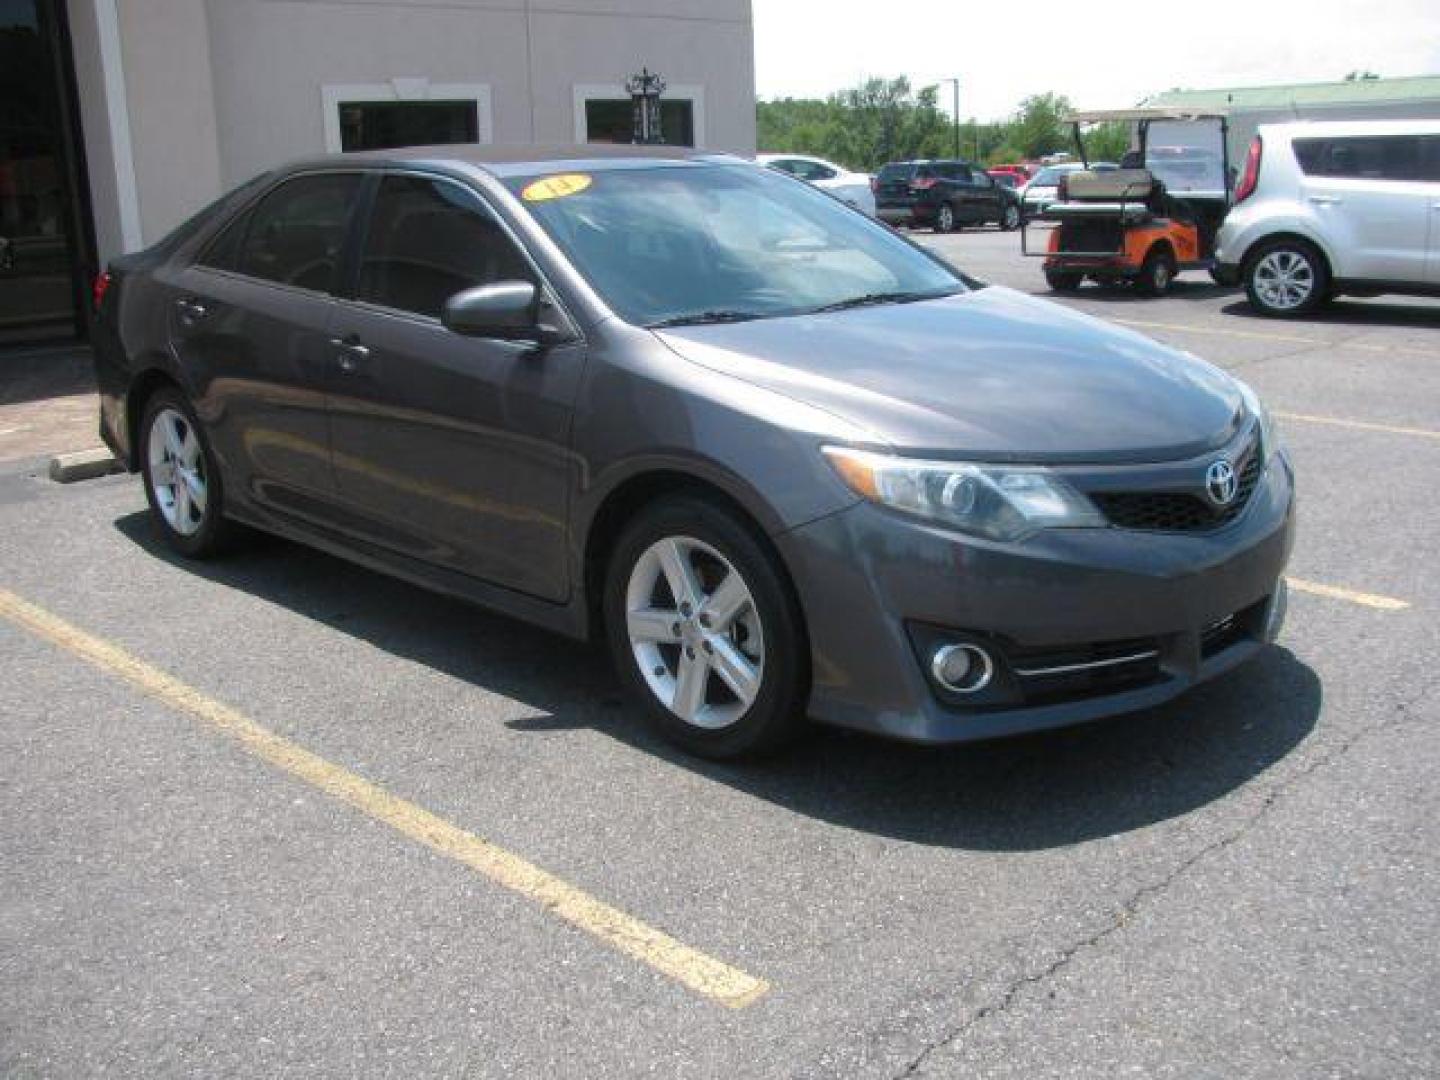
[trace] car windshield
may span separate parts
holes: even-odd
[[[832,197],[767,170],[748,165],[668,165],[512,178],[506,183],[612,310],[634,325],[654,326],[764,318],[873,303],[904,302],[961,292],[965,286],[955,271]]]

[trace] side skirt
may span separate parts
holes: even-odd
[[[583,595],[577,590],[567,603],[551,603],[395,553],[383,548],[271,513],[251,512],[256,508],[247,506],[244,512],[231,511],[226,515],[243,524],[305,545],[440,594],[450,596],[506,616],[513,617],[576,640],[589,640],[588,616]]]

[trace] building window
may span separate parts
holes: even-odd
[[[584,101],[587,141],[593,143],[631,143],[633,136],[633,107],[629,98],[624,100],[606,99],[589,99]],[[661,98],[661,121],[665,144],[691,147],[695,146],[693,103],[687,100],[666,100]]]
[[[577,143],[631,143],[633,136],[632,103],[624,87],[617,84],[577,84],[572,87],[574,111],[574,138]],[[703,148],[706,144],[704,94],[702,85],[671,84],[661,98],[661,121],[665,144]]]
[[[476,101],[348,102],[339,103],[341,148],[345,152],[385,149],[397,147],[476,142],[478,138],[478,113]]]
[[[488,84],[435,84],[424,78],[412,77],[371,84],[326,84],[321,90],[326,149],[332,152],[373,150],[404,146],[469,142],[488,143],[492,140],[491,92]]]

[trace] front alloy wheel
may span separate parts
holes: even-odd
[[[753,597],[740,572],[714,548],[691,537],[666,537],[649,546],[632,568],[626,598],[626,621],[632,655],[654,696],[681,721],[712,731],[733,725],[755,700],[762,682],[765,660],[764,637]]]
[[[793,592],[777,557],[750,523],[728,508],[696,495],[669,498],[644,509],[617,541],[607,568],[604,603],[607,634],[619,672],[664,735],[692,752],[712,758],[729,758],[776,749],[801,731],[808,684],[808,644]]]

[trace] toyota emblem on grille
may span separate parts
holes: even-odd
[[[1205,480],[1207,494],[1215,505],[1221,507],[1227,506],[1235,499],[1238,483],[1234,468],[1228,460],[1221,458],[1210,465],[1206,471]]]

